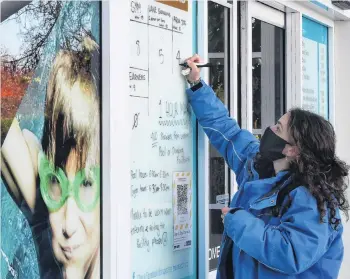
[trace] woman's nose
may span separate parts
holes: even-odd
[[[72,197],[69,197],[66,202],[66,206],[64,219],[64,223],[62,227],[62,232],[65,238],[71,238],[76,232],[78,227],[79,221],[79,210],[75,201]]]

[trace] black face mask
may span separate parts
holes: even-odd
[[[260,153],[262,157],[271,161],[274,161],[280,159],[285,158],[285,155],[282,154],[282,152],[288,142],[283,139],[275,134],[271,129],[269,126],[265,131],[261,139],[260,144]]]
[[[269,178],[275,175],[275,171],[273,162],[272,161],[261,156],[261,154],[257,154],[256,158],[255,156],[254,167],[255,169],[259,175],[259,179],[262,179]]]

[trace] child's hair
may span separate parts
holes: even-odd
[[[77,51],[67,50],[61,50],[55,58],[49,78],[46,99],[44,128],[42,142],[43,151],[51,162],[57,167],[64,168],[67,162],[68,157],[71,151],[75,151],[78,156],[77,168],[79,169],[94,165],[99,165],[100,161],[100,80],[99,72],[100,60],[99,45],[89,37],[85,37],[82,43],[82,49]]]

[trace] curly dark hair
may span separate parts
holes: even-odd
[[[291,164],[291,170],[297,179],[306,185],[312,195],[316,198],[318,209],[320,213],[320,222],[325,222],[324,219],[329,209],[329,223],[336,229],[341,222],[341,219],[337,217],[337,208],[344,212],[348,221],[349,218],[349,203],[346,196],[346,190],[348,186],[346,181],[349,171],[349,166],[337,157],[335,152],[336,146],[336,140],[334,128],[331,123],[320,116],[316,114],[302,109],[297,108],[290,110],[289,127],[291,135],[300,151],[300,154],[297,160]]]

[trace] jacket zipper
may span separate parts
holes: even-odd
[[[253,204],[255,204],[264,200],[271,198],[272,194],[266,197],[261,198],[255,201]],[[282,184],[281,188],[283,188],[289,180],[288,179]],[[278,190],[277,194],[279,192]]]

